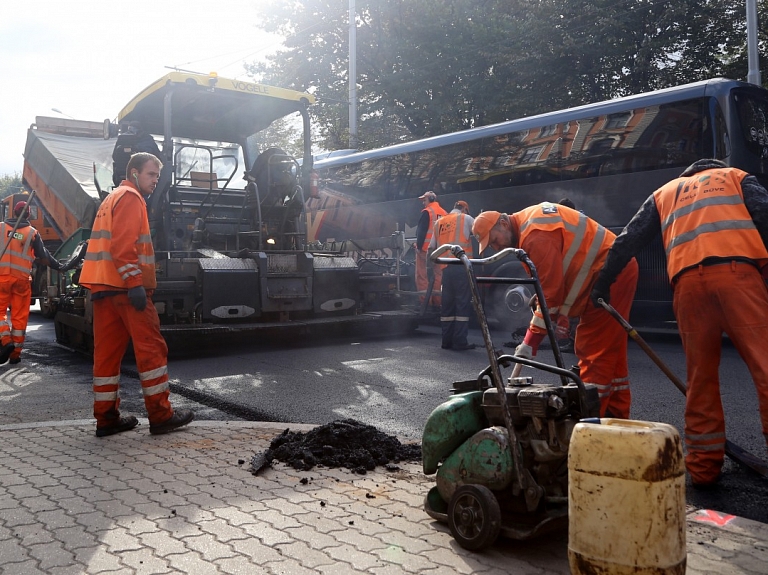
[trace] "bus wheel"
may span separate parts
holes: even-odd
[[[518,328],[526,326],[531,322],[531,310],[528,303],[535,292],[529,286],[517,284],[502,285],[493,285],[491,293],[491,303],[492,307],[491,317],[496,320],[503,329],[513,331]]]
[[[500,328],[514,332],[518,328],[527,327],[531,319],[531,312],[529,304],[531,297],[536,293],[533,285],[509,283],[510,284],[490,284],[486,299],[488,307],[487,313],[489,320],[495,320]],[[527,278],[528,276],[521,264],[516,262],[512,262],[504,264],[492,272],[492,277],[503,278]]]

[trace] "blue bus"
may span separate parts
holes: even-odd
[[[758,86],[727,79],[717,78],[390,146],[317,161],[314,165],[313,184],[306,206],[310,238],[319,242],[363,239],[385,235],[396,229],[405,231],[406,238],[413,237],[422,206],[417,197],[432,189],[441,205],[449,211],[457,200],[466,200],[473,215],[488,209],[510,213],[540,202],[570,198],[580,210],[618,234],[651,192],[680,174],[684,168],[700,158],[717,158],[752,174],[768,187],[768,91]],[[651,326],[674,320],[661,240],[639,255],[640,278],[631,318],[640,325]],[[498,285],[491,286],[485,298],[490,314],[514,329],[529,322],[528,287]],[[484,274],[520,277],[519,264],[510,263]]]

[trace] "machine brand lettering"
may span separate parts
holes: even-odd
[[[261,94],[269,94],[269,89],[265,86],[239,81],[234,81],[233,84],[234,88],[238,90],[243,91]]]

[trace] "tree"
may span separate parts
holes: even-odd
[[[6,174],[0,177],[0,198],[4,198],[11,194],[23,191],[22,180],[21,175],[17,172],[12,175]]]
[[[364,149],[415,139],[721,75],[746,80],[745,4],[731,4],[716,0],[468,0],[357,0],[357,44],[359,140]],[[247,66],[250,73],[265,82],[313,92],[319,103],[310,109],[324,148],[333,149],[348,147],[348,4],[343,0],[306,0],[302,2],[270,1],[265,8],[260,27],[288,36],[286,48],[263,63]],[[768,10],[763,2],[762,15]]]

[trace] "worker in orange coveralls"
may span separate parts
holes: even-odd
[[[602,307],[596,308],[589,299],[592,285],[615,238],[614,234],[580,212],[565,206],[545,202],[509,215],[493,211],[481,213],[475,220],[472,231],[479,241],[481,253],[489,244],[496,250],[512,247],[524,249],[536,267],[558,340],[568,338],[570,317],[580,317],[575,339],[575,353],[579,360],[580,376],[583,381],[597,386],[601,404],[600,417],[629,418],[631,399],[627,359],[627,336],[622,327]],[[623,317],[628,317],[638,278],[638,264],[633,259],[619,277],[611,291],[616,309]],[[515,356],[533,358],[546,334],[546,325],[539,305],[522,342],[516,349]]]
[[[422,201],[423,207],[417,226],[417,239],[413,246],[415,253],[415,281],[417,290],[426,292],[429,284],[427,266],[431,265],[428,261],[428,248],[433,236],[434,225],[438,218],[448,215],[438,202],[436,194],[432,191],[428,191],[418,198]],[[442,275],[442,269],[434,266],[433,294],[441,291]],[[440,305],[441,301],[439,296],[431,296],[429,304]],[[426,296],[420,296],[420,301],[423,302]]]
[[[158,314],[150,298],[156,283],[154,254],[144,196],[152,194],[158,182],[162,165],[157,157],[148,153],[136,153],[130,159],[126,170],[127,178],[104,199],[96,215],[80,277],[80,284],[90,289],[93,306],[94,350],[94,415],[97,423],[96,436],[103,437],[131,429],[139,423],[135,416],[121,416],[119,410],[119,383],[121,363],[129,338],[132,342],[152,434],[164,434],[189,423],[195,416],[191,410],[174,410],[170,405],[167,365],[167,345],[160,332]]]
[[[30,311],[31,297],[31,273],[35,259],[55,270],[62,269],[62,264],[50,254],[45,246],[39,233],[26,219],[28,212],[26,201],[18,201],[14,207],[15,218],[9,218],[0,224],[0,235],[5,249],[0,260],[0,344],[0,366],[10,360],[10,364],[19,364],[21,355]],[[10,305],[11,312],[11,326],[7,321],[7,312]]]
[[[609,301],[614,292],[609,286],[634,254],[661,234],[667,257],[667,272],[673,288],[673,306],[686,356],[687,380],[685,423],[686,466],[694,486],[709,489],[718,482],[725,455],[725,425],[718,376],[723,331],[727,334],[747,365],[757,390],[763,433],[768,444],[768,356],[765,352],[765,343],[768,339],[768,291],[760,273],[768,262],[768,193],[755,177],[716,160],[704,159],[689,166],[680,176],[655,191],[644,203],[616,240],[610,251],[593,290],[591,298]]]

